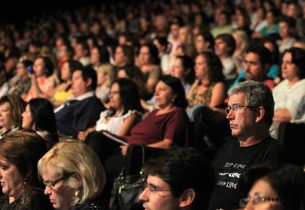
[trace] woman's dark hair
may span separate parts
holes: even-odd
[[[293,47],[289,49],[288,49],[283,52],[283,56],[287,53],[291,53],[292,57],[292,63],[296,65],[297,69],[297,71],[296,73],[300,79],[304,79],[305,77],[305,50],[300,48]]]
[[[140,98],[144,98],[146,96],[147,92],[145,87],[144,78],[143,74],[139,67],[138,67],[134,65],[127,65],[123,67],[122,66],[119,70],[118,68],[118,72],[120,71],[124,71],[129,79],[130,79],[135,82],[136,86],[137,85],[140,96]]]
[[[154,40],[158,40],[157,41],[160,45],[165,47],[165,51],[168,53],[169,53],[171,49],[171,45],[168,41],[166,36],[158,36],[154,38]]]
[[[126,45],[118,45],[117,48],[120,47],[122,50],[124,54],[127,58],[127,65],[133,65],[134,63],[134,51],[132,46]]]
[[[165,83],[166,85],[170,86],[174,93],[176,97],[174,99],[174,105],[178,107],[185,108],[187,107],[188,103],[188,102],[185,95],[185,91],[181,82],[180,79],[177,78],[169,75],[165,75],[160,77],[159,82],[161,81]]]
[[[119,88],[119,92],[123,109],[123,114],[127,113],[130,110],[135,110],[139,112],[143,112],[144,111],[143,108],[140,103],[140,99],[139,92],[137,86],[131,79],[124,78],[120,78],[113,81],[112,84],[118,84]]]
[[[46,69],[46,72],[45,73],[47,77],[51,76],[52,75],[54,70],[54,66],[50,58],[45,56],[39,56],[37,59],[41,58],[43,60],[45,69]]]
[[[225,80],[225,78],[222,70],[223,68],[222,62],[221,61],[217,55],[213,52],[209,51],[205,51],[203,52],[198,54],[197,57],[202,56],[204,56],[206,59],[208,67],[208,73],[210,81],[211,82],[217,82],[221,81],[224,82]]]
[[[82,64],[83,63],[78,62],[80,61],[70,59],[66,62],[68,62],[69,70],[70,74],[72,75],[74,71],[80,69],[84,68]]]
[[[33,66],[33,62],[30,60],[21,60],[23,61],[18,62],[22,64],[24,68],[26,68],[30,66]]]
[[[0,158],[5,160],[16,167],[24,180],[25,186],[37,187],[41,186],[38,178],[37,165],[38,161],[47,151],[46,143],[44,139],[43,139],[37,134],[33,131],[23,129],[7,135],[0,141]]]
[[[5,103],[9,103],[11,107],[11,112],[12,118],[16,126],[17,126],[20,128],[21,128],[22,122],[22,113],[24,112],[26,104],[21,98],[20,96],[14,95],[4,95],[4,96],[0,98],[0,105],[1,105]]]
[[[305,181],[305,177],[301,167],[293,165],[288,164],[283,166],[275,166],[266,165],[254,166],[246,171],[242,177],[240,181],[240,185],[246,194],[248,192],[256,181],[261,179],[269,183],[273,189],[278,195],[284,210],[293,210],[300,209],[301,206],[304,205]]]
[[[159,65],[160,63],[159,53],[157,48],[154,44],[150,43],[146,43],[146,44],[141,45],[140,50],[143,47],[147,47],[149,50],[150,55],[150,59],[151,63],[156,64],[154,65]]]
[[[182,56],[177,56],[176,59],[180,59],[185,73],[185,79],[184,77],[185,82],[190,83],[188,84],[193,84],[193,83],[195,79],[194,62],[192,58],[192,57],[185,55],[180,55]]]
[[[221,34],[216,37],[215,40],[220,39],[224,42],[225,42],[228,48],[229,48],[228,53],[229,56],[232,56],[234,52],[236,47],[236,43],[234,38],[231,34],[225,33],[223,34]]]
[[[271,52],[272,56],[272,64],[278,64],[279,62],[279,56],[280,58],[279,49],[275,39],[271,36],[266,36],[264,37],[260,40],[259,44],[263,45],[267,43],[273,44],[272,45],[274,50],[275,51]]]
[[[99,55],[99,62],[102,64],[111,62],[110,61],[110,56],[106,46],[97,46],[95,47],[98,51]]]
[[[209,43],[208,49],[213,51],[214,47],[214,38],[210,31],[208,30],[201,30],[199,34],[196,36],[201,36],[204,40],[205,42]]]
[[[29,106],[31,114],[35,128],[36,131],[48,131],[49,133],[57,136],[57,129],[55,116],[53,107],[51,103],[46,99],[42,98],[34,98],[36,99],[31,99],[29,102]]]

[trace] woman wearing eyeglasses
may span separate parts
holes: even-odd
[[[37,177],[37,162],[47,150],[46,143],[39,135],[34,132],[22,130],[5,136],[0,142],[0,181],[3,194],[0,198],[0,210],[49,210],[53,209],[52,206],[43,192],[42,186]]]
[[[50,201],[55,209],[64,210],[88,210],[92,209],[99,210],[106,209],[101,197],[106,181],[104,169],[96,154],[86,145],[78,141],[72,141],[66,140],[57,144],[40,159],[38,163],[38,171],[42,180],[45,185],[45,189],[44,193],[49,197]]]
[[[242,199],[240,202],[240,207],[246,210],[297,210],[301,209],[300,207],[304,205],[305,179],[302,169],[296,166],[292,165],[285,165],[281,167],[272,168],[268,166],[260,166],[254,167],[248,170],[244,175],[242,181],[245,190],[248,191],[249,187],[251,187],[247,198]]]

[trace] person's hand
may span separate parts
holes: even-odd
[[[122,155],[125,156],[127,152],[128,146],[130,145],[122,145],[121,147],[120,145]]]
[[[78,134],[77,138],[82,141],[84,141],[88,133],[86,132],[88,131],[80,131]]]

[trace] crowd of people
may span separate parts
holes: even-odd
[[[304,165],[291,165],[286,162],[285,147],[277,141],[281,122],[305,123],[305,2],[293,0],[248,0],[145,1],[115,1],[111,3],[88,6],[75,10],[61,10],[28,19],[18,26],[11,23],[1,24],[0,31],[0,180],[2,192],[0,199],[0,209],[59,209],[63,210],[92,209],[107,209],[109,186],[122,167],[129,145],[140,144],[149,148],[164,151],[155,158],[147,161],[144,170],[147,176],[146,185],[139,197],[145,209],[245,209],[300,210],[305,208],[305,194]]]

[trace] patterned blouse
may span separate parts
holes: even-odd
[[[212,96],[212,91],[216,83],[213,83],[209,86],[207,88],[203,93],[198,93],[199,85],[200,87],[199,82],[195,82],[191,88],[191,89],[189,93],[189,97],[188,99],[189,103],[189,107],[191,107],[198,104],[206,105],[208,106],[211,100]]]

